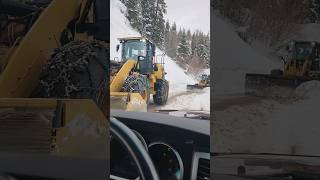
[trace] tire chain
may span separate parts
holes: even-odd
[[[140,91],[139,93],[141,94],[143,90],[144,89],[138,89],[140,90],[134,89],[135,88],[131,85],[137,85],[141,83],[144,83],[141,85],[145,85],[144,81],[142,80],[142,76],[138,74],[134,74],[134,75],[129,76],[126,80],[122,88],[122,91],[125,92],[131,92]]]
[[[64,98],[70,98],[72,92],[79,91],[82,89],[89,89],[92,87],[80,87],[79,84],[75,84],[70,80],[72,72],[83,72],[87,70],[89,63],[89,57],[91,56],[97,57],[97,53],[92,50],[96,47],[101,49],[101,45],[97,42],[90,43],[86,42],[75,41],[64,46],[59,49],[56,49],[52,56],[52,58],[44,69],[45,73],[52,72],[60,72],[57,74],[48,74],[49,76],[56,75],[55,77],[51,77],[40,80],[40,84],[44,89],[45,93],[44,96],[49,97],[51,96],[57,82],[58,83],[65,82],[64,93]],[[75,58],[80,56],[82,58]]]

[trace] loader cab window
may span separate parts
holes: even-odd
[[[206,75],[202,75],[201,78],[201,80],[206,81],[208,78],[208,76]]]
[[[313,51],[314,47],[309,43],[304,43],[302,44],[296,44],[293,50],[293,58],[297,60],[305,60],[309,58],[313,53]]]
[[[144,56],[144,58],[147,54],[147,46],[146,42],[138,40],[130,40],[132,41],[128,41],[122,42],[122,60],[125,61],[130,60],[128,59],[138,60],[139,55],[140,56]]]

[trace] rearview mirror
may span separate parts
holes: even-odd
[[[138,56],[138,61],[144,61],[145,59],[145,57],[143,56]]]
[[[120,48],[120,47],[119,43],[116,47],[116,51],[118,52]]]

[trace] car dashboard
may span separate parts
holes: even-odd
[[[139,139],[146,149],[156,168],[161,179],[175,179],[192,180],[197,179],[201,180],[210,179],[210,143],[209,145],[210,137],[210,123],[206,120],[197,120],[150,113],[131,113],[113,110],[115,111],[111,111],[111,115],[123,123],[131,129]],[[133,174],[130,178],[134,178]]]

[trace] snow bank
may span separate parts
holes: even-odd
[[[295,90],[295,94],[300,97],[307,99],[315,98],[320,97],[320,81],[319,81],[313,80],[315,81],[310,81],[303,83],[296,88]]]
[[[320,24],[316,24],[310,23],[312,24],[305,24],[300,27],[300,31],[298,32],[296,36],[293,37],[294,40],[311,41],[316,41],[320,42],[320,38],[319,34],[320,30]]]
[[[189,84],[193,84],[197,81],[192,78],[192,77],[187,75],[182,68],[175,63],[176,62],[166,55],[165,54],[164,59],[165,64],[164,66],[167,73],[166,78],[169,82],[170,87],[169,88],[169,96],[172,96],[178,93],[187,91],[186,90],[186,85]],[[164,53],[158,49],[157,48],[156,54],[160,55]],[[160,58],[159,56],[156,58]]]
[[[281,68],[281,64],[270,60],[256,52],[256,51],[241,39],[233,29],[233,27],[225,22],[217,15],[213,14],[213,39],[213,48],[214,52],[213,56],[214,60],[214,66],[213,75],[215,83],[214,92],[215,95],[227,94],[236,93],[243,93],[244,91],[245,73],[269,73],[271,69],[277,68]]]
[[[170,99],[168,103],[166,106],[162,107],[162,109],[166,109],[185,110],[189,110],[210,111],[210,88],[206,88],[202,90],[204,92],[200,93],[193,93],[179,96],[178,98],[175,98],[171,100]]]
[[[134,36],[140,36],[140,34],[130,26],[130,24],[127,18],[125,17],[126,9],[125,5],[123,4],[118,0],[111,0],[110,5],[111,5],[110,18],[111,19],[110,24],[110,58],[113,59],[116,57],[120,58],[120,51],[116,53],[116,48],[117,44],[119,44],[118,38]]]

